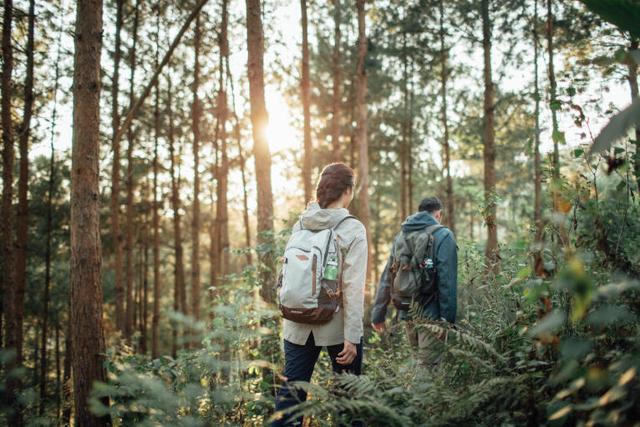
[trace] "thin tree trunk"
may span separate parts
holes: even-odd
[[[356,120],[357,124],[356,139],[356,143],[358,147],[359,158],[358,167],[359,191],[358,196],[359,204],[358,211],[360,216],[360,220],[367,231],[368,252],[367,273],[367,281],[369,281],[371,275],[372,253],[371,236],[369,224],[369,171],[367,129],[367,105],[366,101],[367,93],[367,78],[365,64],[367,49],[367,39],[365,31],[365,0],[357,0],[356,3],[358,22],[358,57],[356,73]]]
[[[534,271],[537,276],[541,276],[545,275],[542,256],[543,234],[542,209],[542,177],[540,147],[540,102],[539,77],[538,61],[539,49],[538,26],[538,0],[534,0],[534,21],[533,25],[534,59],[534,100],[535,104],[534,153],[534,222],[536,229],[533,255],[534,259]]]
[[[491,51],[491,25],[489,7],[490,0],[482,0],[481,5],[483,36],[484,76],[484,122],[483,143],[485,209],[485,222],[487,226],[487,239],[485,253],[488,269],[495,273],[499,268],[499,252],[497,236],[496,211],[496,197],[495,150],[494,109],[494,84],[492,80]]]
[[[125,338],[129,343],[134,329],[133,322],[134,313],[133,288],[133,264],[134,260],[133,256],[135,227],[134,226],[134,172],[133,149],[135,142],[135,135],[131,125],[127,131],[127,135],[128,143],[127,147],[126,206],[126,227],[125,246],[126,258],[125,262],[126,276],[125,276],[126,288]],[[130,85],[129,96],[130,106],[134,105],[135,80],[135,76],[137,65],[137,41],[139,22],[140,0],[136,0],[134,12],[134,16],[132,32],[132,46],[130,52],[130,76],[129,81]]]
[[[61,413],[61,369],[60,338],[60,326],[58,321],[55,328],[55,355],[56,377],[55,390],[56,412],[56,420],[57,424],[59,424]]]
[[[142,281],[142,320],[140,324],[141,341],[140,350],[142,354],[147,354],[148,350],[147,342],[148,340],[148,277],[149,257],[149,237],[148,226],[149,222],[147,217],[145,214],[145,220],[143,240],[143,258]],[[154,296],[154,302],[155,300],[155,294]]]
[[[229,164],[227,148],[227,137],[226,126],[228,118],[228,106],[225,79],[225,62],[228,58],[229,52],[227,33],[228,21],[228,0],[222,0],[222,19],[219,40],[220,51],[219,66],[219,81],[220,89],[218,103],[218,110],[219,114],[218,121],[220,128],[219,138],[220,156],[221,161],[217,176],[217,198],[216,221],[218,225],[216,228],[217,232],[217,248],[218,252],[217,257],[219,267],[217,273],[218,277],[223,277],[229,273],[229,245],[228,218],[228,203],[227,199]]]
[[[309,64],[308,30],[307,19],[307,4],[306,0],[300,0],[301,10],[302,42],[302,62],[301,95],[303,107],[303,120],[304,150],[303,173],[303,182],[305,202],[306,203],[312,200],[312,187],[311,180],[312,158],[312,150],[310,106],[311,96]]]
[[[332,70],[333,86],[332,109],[331,137],[332,145],[332,158],[335,163],[341,160],[340,134],[341,100],[341,87],[342,83],[341,76],[341,9],[340,0],[333,0],[334,12],[334,45],[332,59]]]
[[[90,410],[88,401],[93,383],[106,380],[104,361],[105,346],[102,317],[101,253],[99,215],[99,130],[101,77],[100,58],[102,42],[102,0],[78,0],[75,33],[75,59],[73,89],[73,133],[71,182],[71,215],[70,219],[71,241],[71,325],[83,325],[72,329],[71,346],[71,356],[73,371],[74,396],[77,425],[105,426],[111,424],[108,416],[97,417]],[[108,407],[108,397],[102,401]]]
[[[160,126],[159,117],[159,85],[156,79],[155,88],[154,117],[154,143],[153,166],[153,203],[152,212],[153,246],[152,252],[153,262],[153,304],[152,327],[152,359],[158,358],[159,336],[160,306],[161,285],[160,282],[160,237],[159,214],[158,210],[159,206],[158,182],[159,168],[159,154],[158,156]],[[156,69],[159,53],[159,34],[160,12],[158,9],[156,19],[156,50],[155,55]],[[171,124],[173,119],[170,112],[170,118]],[[170,128],[170,133],[174,130]],[[172,133],[170,138],[173,138]]]
[[[440,28],[441,72],[442,120],[443,132],[444,163],[446,172],[446,192],[447,196],[446,203],[446,223],[451,230],[455,235],[455,213],[453,183],[450,164],[451,163],[449,137],[448,111],[447,84],[449,72],[447,68],[448,56],[448,50],[445,46],[444,9],[444,0],[440,0],[439,6],[440,18]]]
[[[240,129],[240,122],[236,111],[234,87],[229,65],[229,59],[227,56],[226,61],[227,79],[229,82],[231,91],[233,115],[234,117],[234,134],[238,147],[238,157],[241,174],[242,185],[243,189],[243,220],[245,232],[245,243],[247,251],[246,256],[248,265],[252,265],[252,254],[250,250],[251,244],[251,235],[248,206],[248,195],[246,173],[246,160],[243,154],[243,150]]]
[[[120,228],[120,160],[120,141],[114,138],[120,126],[120,118],[118,97],[119,91],[119,74],[121,54],[121,31],[123,19],[123,8],[124,0],[116,0],[116,15],[115,44],[112,85],[111,98],[112,96],[112,131],[113,135],[112,142],[113,151],[112,172],[111,203],[111,224],[114,244],[115,296],[115,312],[116,328],[122,333],[124,333],[125,318],[125,294],[122,279],[122,260],[123,256],[122,245],[122,236]]]
[[[248,53],[248,69],[252,128],[254,143],[254,149],[255,170],[257,186],[258,240],[259,245],[272,246],[274,237],[269,233],[273,228],[273,199],[271,181],[271,156],[265,134],[268,116],[265,103],[263,62],[264,48],[264,42],[260,0],[246,0],[246,18]],[[275,293],[272,286],[275,268],[275,258],[271,252],[260,252],[259,256],[260,260],[259,281],[261,285],[260,294],[264,300],[271,303],[275,302]]]
[[[3,63],[2,70],[2,127],[3,149],[3,188],[1,217],[2,232],[3,312],[6,321],[5,326],[6,332],[4,348],[16,351],[15,358],[5,365],[6,373],[20,366],[22,350],[17,346],[21,340],[18,320],[16,314],[18,296],[16,286],[15,261],[13,229],[13,211],[12,207],[13,189],[14,148],[12,114],[11,110],[13,55],[11,40],[11,30],[13,15],[13,0],[4,0],[2,48]],[[5,404],[14,410],[9,414],[9,424],[22,425],[22,418],[20,410],[17,405],[17,395],[20,385],[19,379],[10,379],[7,383]]]
[[[628,79],[630,87],[632,100],[638,98],[639,94],[637,72],[638,66],[633,58],[629,57],[627,62],[628,72]],[[637,126],[635,130],[635,148],[634,169],[634,173],[637,183],[639,193],[640,191],[640,126]],[[630,46],[630,51],[637,51],[639,46],[638,39],[632,39]]]
[[[400,146],[399,154],[400,162],[400,203],[401,207],[400,212],[401,217],[400,222],[404,221],[408,216],[408,184],[407,180],[408,176],[408,166],[407,164],[409,156],[408,152],[408,105],[409,101],[408,88],[408,66],[407,43],[407,38],[406,31],[402,32],[402,67],[403,71],[402,86],[403,99],[401,123],[401,138],[399,142]]]
[[[191,261],[191,313],[195,320],[200,320],[200,267],[199,256],[200,208],[199,198],[200,194],[199,154],[200,132],[201,108],[200,100],[198,96],[198,92],[200,84],[200,63],[201,31],[200,20],[197,16],[194,31],[194,63],[192,92],[193,92],[192,115],[193,151],[194,162],[193,189],[194,194],[193,203],[193,211],[191,227],[192,248]]]
[[[174,312],[182,311],[185,315],[186,306],[184,278],[183,250],[182,243],[180,209],[180,177],[176,178],[176,161],[174,135],[174,130],[172,105],[172,90],[171,77],[167,77],[168,84],[167,103],[169,126],[167,137],[169,144],[171,189],[171,201],[173,213],[174,243],[175,262],[174,269],[174,297],[173,308]],[[154,358],[157,357],[157,348],[158,338],[157,334],[159,314],[156,310],[155,300],[154,302],[153,326],[154,334],[152,352]],[[172,321],[172,357],[176,357],[178,345],[178,324]],[[155,271],[156,260],[154,256],[154,275]],[[181,159],[178,155],[177,160]]]
[[[29,141],[34,99],[33,91],[34,73],[34,54],[35,0],[30,0],[28,15],[26,74],[24,88],[24,106],[22,122],[19,131],[19,151],[20,155],[19,170],[17,218],[16,259],[16,281],[15,300],[16,342],[17,362],[22,365],[23,330],[24,312],[24,297],[26,285],[26,274],[29,212],[28,195],[29,173]]]
[[[548,71],[550,98],[550,105],[552,121],[552,138],[553,142],[552,167],[552,181],[551,185],[552,191],[554,211],[558,210],[558,181],[560,177],[559,149],[559,145],[561,138],[558,125],[557,112],[559,108],[559,103],[557,99],[557,86],[554,69],[554,56],[553,37],[554,27],[553,23],[554,19],[552,8],[553,7],[552,0],[547,0],[547,21],[546,32],[548,60]]]
[[[63,406],[62,417],[62,425],[69,426],[70,422],[73,403],[72,392],[73,386],[71,382],[71,326],[71,322],[69,317],[68,322],[67,331],[65,334],[65,356],[63,366],[62,395],[62,402]]]

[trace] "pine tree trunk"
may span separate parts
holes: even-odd
[[[101,253],[99,215],[99,149],[100,135],[99,131],[101,75],[100,58],[102,39],[102,0],[78,0],[75,33],[75,59],[73,89],[73,135],[71,181],[71,214],[70,218],[71,242],[71,324],[78,325],[71,330],[71,358],[73,369],[74,396],[77,425],[105,426],[111,424],[108,416],[97,417],[89,409],[89,398],[93,382],[106,380],[104,361],[105,346],[102,317]],[[108,406],[108,398],[102,402]]]
[[[126,204],[126,229],[125,246],[126,258],[125,262],[126,276],[125,276],[126,288],[125,338],[129,343],[134,329],[133,322],[134,303],[133,298],[133,265],[134,259],[133,255],[135,226],[134,228],[134,172],[133,149],[135,142],[135,137],[132,126],[128,126],[127,137],[128,142],[127,149]],[[140,4],[140,0],[136,0],[134,12],[134,16],[132,32],[132,46],[130,52],[130,76],[129,80],[130,86],[129,90],[130,106],[133,106],[135,93],[135,77],[137,65],[137,50]]]
[[[628,73],[628,79],[630,86],[632,100],[638,98],[639,94],[637,72],[638,66],[633,58],[629,57],[627,61]],[[640,126],[637,126],[635,130],[635,144],[634,173],[637,183],[639,193],[640,191]],[[638,39],[633,39],[630,44],[630,51],[637,51],[639,46]]]
[[[359,189],[358,197],[359,203],[358,211],[360,220],[367,231],[368,251],[367,274],[367,283],[371,275],[372,253],[371,236],[369,224],[369,175],[367,129],[367,105],[366,101],[367,93],[367,78],[365,64],[367,49],[367,40],[365,30],[365,0],[357,0],[356,3],[358,23],[358,57],[356,73],[356,104],[355,104],[357,128],[356,133],[356,142],[358,149],[358,169]]]
[[[341,77],[341,9],[340,0],[333,0],[334,9],[334,45],[332,59],[332,70],[333,86],[332,109],[331,137],[332,145],[332,158],[334,162],[341,161],[340,133],[341,101],[341,86],[342,84]]]
[[[534,139],[534,223],[536,228],[533,254],[534,262],[534,271],[537,276],[545,276],[542,254],[543,238],[542,201],[542,175],[540,145],[540,100],[538,58],[539,53],[538,24],[538,0],[534,0],[534,22],[533,26],[534,48],[534,94],[535,110],[534,114],[535,118]]]
[[[26,74],[24,86],[24,106],[22,122],[19,131],[19,151],[20,155],[19,170],[17,218],[16,261],[16,272],[15,309],[14,314],[16,318],[16,348],[18,364],[22,363],[24,307],[24,297],[26,285],[26,272],[29,216],[28,195],[29,173],[29,141],[34,99],[33,89],[34,73],[34,52],[35,0],[29,0],[26,56]]]
[[[145,220],[143,240],[143,258],[142,281],[142,291],[143,295],[142,306],[142,320],[140,325],[141,341],[140,350],[142,354],[147,354],[148,350],[148,304],[149,300],[148,285],[149,250],[149,236],[148,227],[149,221],[145,214]],[[155,294],[154,296],[154,302],[155,300]]]
[[[173,118],[172,101],[172,89],[171,78],[168,77],[167,105],[169,126],[167,136],[169,144],[171,188],[171,201],[173,213],[174,245],[175,260],[174,271],[174,294],[173,311],[186,314],[185,284],[182,239],[180,209],[180,176],[176,177],[176,167],[180,167],[176,163],[176,157],[179,161],[180,157],[175,155],[175,143],[174,139],[175,133]],[[152,353],[154,358],[158,356],[158,336],[159,306],[157,307],[154,299],[153,330],[153,340]],[[178,324],[172,321],[172,357],[176,356],[178,345]],[[156,267],[159,263],[159,257],[156,261],[154,250],[154,276]],[[155,234],[156,227],[154,223],[154,248],[156,239]]]
[[[455,208],[454,199],[453,180],[451,174],[451,162],[449,136],[448,109],[447,85],[449,72],[447,68],[448,56],[448,50],[445,45],[444,10],[444,0],[440,0],[439,6],[440,18],[440,30],[439,34],[440,38],[441,68],[441,82],[442,112],[441,112],[443,132],[444,164],[446,172],[446,222],[447,226],[455,235]]]
[[[248,53],[248,69],[252,128],[254,143],[254,149],[255,170],[257,186],[258,240],[259,245],[273,246],[273,236],[269,233],[273,228],[273,199],[271,181],[271,156],[265,134],[267,122],[267,112],[265,103],[263,62],[264,48],[264,42],[260,0],[246,0],[246,18]],[[259,256],[260,260],[259,281],[261,285],[260,293],[264,300],[271,303],[275,302],[275,293],[272,286],[275,268],[275,258],[271,252],[260,252]]]
[[[495,154],[495,147],[494,112],[495,104],[494,100],[495,90],[492,78],[491,53],[492,46],[491,37],[491,25],[489,7],[490,0],[482,0],[481,5],[483,36],[484,74],[484,122],[483,143],[485,210],[485,222],[487,226],[487,239],[485,253],[489,270],[496,272],[499,268],[499,252],[497,236],[496,209],[496,203],[495,199],[496,193]]]
[[[225,61],[228,60],[229,52],[227,33],[228,21],[228,0],[222,0],[222,19],[219,40],[220,53],[219,64],[219,83],[220,89],[218,103],[218,121],[220,128],[219,138],[220,156],[221,161],[217,176],[218,183],[217,188],[216,221],[218,225],[216,228],[217,232],[217,248],[218,252],[217,257],[219,267],[217,273],[218,277],[223,277],[229,273],[229,250],[228,213],[228,202],[227,198],[228,184],[229,162],[227,148],[227,137],[226,126],[228,118],[228,105],[225,78]]]
[[[303,182],[305,202],[306,203],[312,200],[313,192],[311,181],[312,159],[312,151],[310,107],[311,97],[309,63],[308,28],[307,21],[307,4],[306,0],[300,0],[301,10],[302,42],[302,62],[301,95],[303,108],[304,148],[303,175]]]
[[[72,392],[73,386],[71,383],[71,322],[69,318],[68,322],[67,331],[65,334],[65,356],[63,366],[62,393],[62,402],[63,406],[62,417],[62,425],[69,426],[70,422],[73,403]]]
[[[13,222],[14,215],[12,207],[13,189],[14,147],[12,115],[11,109],[13,56],[11,40],[11,31],[13,16],[13,0],[4,0],[2,50],[3,61],[2,72],[2,127],[3,149],[3,186],[1,220],[2,230],[2,263],[3,307],[6,333],[4,345],[5,349],[13,349],[16,353],[14,359],[5,365],[6,373],[21,365],[21,348],[17,347],[21,340],[18,321],[16,313],[18,296],[16,286]],[[15,409],[8,415],[9,424],[14,425],[22,425],[22,418],[20,410],[17,405],[17,395],[20,385],[18,378],[7,381],[5,400],[7,407]]]
[[[114,244],[115,300],[115,314],[116,328],[122,333],[124,333],[125,318],[125,295],[122,278],[123,253],[122,249],[122,236],[120,228],[120,167],[120,141],[114,138],[120,126],[120,117],[118,97],[119,91],[119,74],[121,54],[121,31],[123,19],[123,8],[124,0],[116,0],[116,16],[115,43],[111,97],[112,97],[112,129],[113,137],[112,144],[113,150],[112,173],[111,202],[111,224]]]
[[[153,246],[152,252],[153,262],[153,304],[152,327],[152,358],[158,358],[159,336],[160,306],[161,291],[160,274],[160,222],[158,209],[160,204],[158,187],[159,167],[159,155],[158,151],[159,145],[160,124],[159,109],[159,85],[156,79],[155,90],[154,115],[154,134],[153,171],[153,187],[152,191],[153,195],[152,210]],[[156,23],[156,44],[155,61],[157,65],[159,53],[159,14]],[[170,112],[170,120],[172,121],[172,115]],[[173,132],[172,128],[169,132]],[[172,134],[169,138],[173,138]]]
[[[400,148],[398,155],[400,162],[400,213],[401,217],[399,222],[404,221],[409,216],[408,207],[408,164],[407,164],[409,156],[408,151],[408,105],[409,101],[408,88],[408,66],[407,43],[406,30],[402,35],[402,69],[403,71],[402,86],[403,99],[401,123],[401,138],[399,142]]]
[[[200,211],[200,204],[199,200],[200,192],[199,157],[201,106],[198,94],[200,82],[200,62],[201,32],[200,19],[198,16],[196,20],[194,34],[194,58],[193,81],[192,89],[193,93],[192,115],[193,150],[194,162],[193,193],[194,191],[192,225],[191,223],[192,250],[191,263],[192,261],[191,280],[191,314],[197,321],[200,317],[200,274],[199,251]]]
[[[558,125],[557,112],[559,108],[559,103],[557,99],[557,86],[554,68],[554,49],[553,45],[554,19],[552,8],[552,0],[547,0],[547,21],[546,32],[548,60],[548,71],[550,98],[550,105],[552,121],[552,138],[553,142],[552,173],[552,181],[551,185],[552,191],[554,211],[558,210],[558,198],[559,196],[558,189],[560,174],[559,149],[559,143],[561,138]]]
[[[58,321],[55,328],[55,357],[56,375],[55,392],[56,412],[56,416],[55,416],[57,424],[59,424],[61,413],[61,373],[61,369],[60,338],[60,326]]]

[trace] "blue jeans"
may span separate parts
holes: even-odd
[[[311,333],[305,345],[300,345],[284,340],[285,362],[284,375],[287,379],[280,389],[276,397],[276,411],[288,408],[305,401],[308,394],[303,390],[290,385],[289,382],[300,381],[309,382],[313,373],[314,367],[323,346],[315,346],[313,334]],[[350,365],[341,365],[337,363],[336,359],[343,348],[345,344],[327,346],[327,350],[331,359],[333,370],[337,374],[349,372],[356,375],[361,375],[363,356],[363,349],[362,342],[356,345],[357,355]],[[302,426],[302,418],[292,419],[286,416],[271,425],[275,427],[286,426]]]

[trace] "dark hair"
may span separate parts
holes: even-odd
[[[434,196],[432,197],[427,197],[422,200],[419,206],[419,211],[425,211],[429,213],[432,213],[443,209],[443,205],[439,198]]]
[[[354,187],[354,170],[344,163],[333,163],[326,166],[323,170],[316,188],[316,198],[321,208],[325,208],[334,201],[338,200],[347,189]]]

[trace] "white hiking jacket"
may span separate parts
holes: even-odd
[[[364,295],[368,255],[366,231],[362,223],[353,217],[346,220],[335,229],[339,246],[343,254],[342,277],[342,306],[328,323],[321,325],[314,325],[297,323],[283,318],[283,336],[286,341],[303,346],[312,332],[316,346],[325,346],[341,344],[345,339],[355,344],[360,343],[363,333]],[[348,210],[344,208],[334,209],[321,209],[317,202],[310,202],[301,218],[304,228],[312,230],[326,229],[335,226],[340,220],[349,215]],[[300,220],[293,227],[294,232],[300,229]]]

